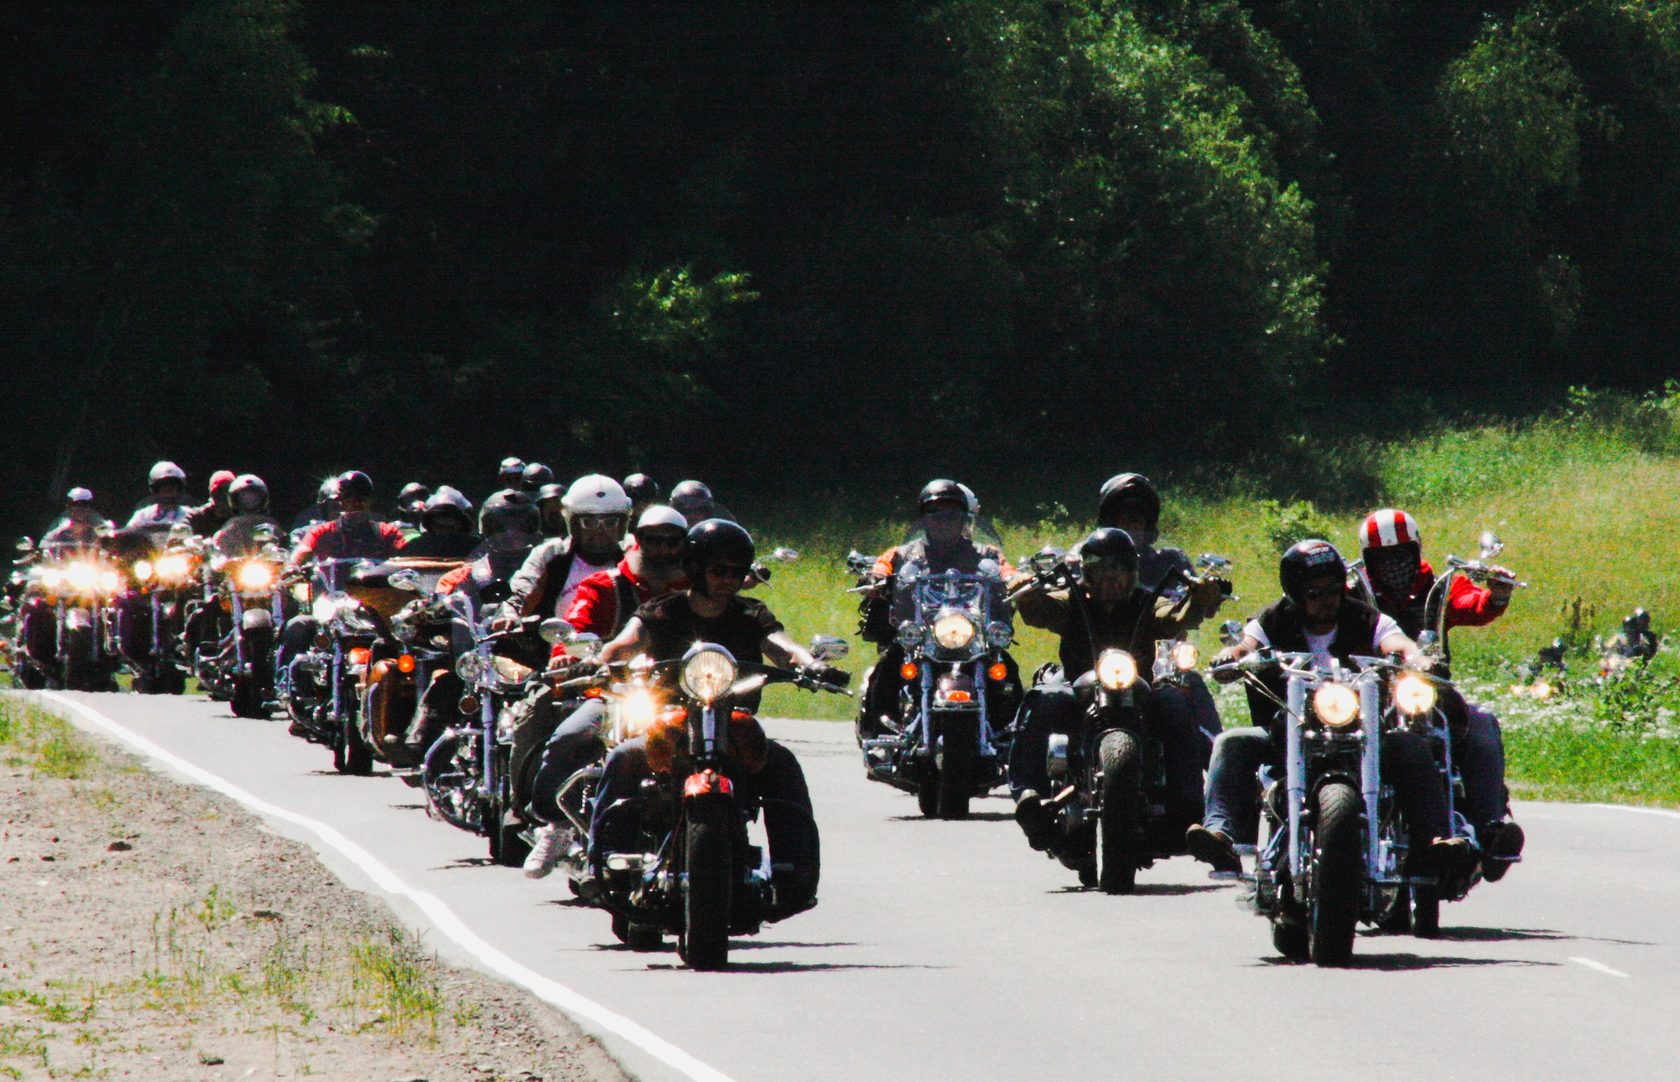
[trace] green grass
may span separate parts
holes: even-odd
[[[97,755],[92,746],[66,721],[41,709],[13,699],[0,700],[0,759],[6,766],[26,768],[33,776],[72,779],[87,778],[97,763]]]
[[[1544,718],[1501,690],[1516,666],[1555,637],[1571,634],[1583,650],[1636,606],[1647,607],[1660,634],[1680,629],[1680,427],[1680,398],[1674,385],[1642,398],[1574,391],[1564,408],[1535,420],[1448,429],[1406,443],[1361,441],[1300,451],[1304,472],[1287,483],[1236,478],[1216,489],[1164,486],[1163,543],[1232,557],[1237,598],[1221,615],[1245,618],[1278,596],[1277,561],[1283,547],[1307,535],[1325,536],[1354,559],[1357,526],[1370,509],[1399,505],[1419,519],[1426,557],[1441,570],[1449,553],[1473,558],[1480,531],[1493,530],[1506,542],[1503,562],[1530,585],[1518,592],[1509,612],[1490,627],[1455,631],[1453,645],[1459,673],[1486,688],[1491,710],[1513,717],[1509,773],[1532,791],[1577,798],[1680,802],[1680,787],[1662,784],[1663,772],[1678,778],[1674,733],[1607,723],[1608,714],[1658,710],[1656,702],[1613,703],[1586,688],[1553,704]],[[803,506],[780,506],[747,516],[763,549],[786,544],[803,554],[758,592],[796,638],[839,633],[853,643],[854,689],[876,651],[856,638],[857,610],[843,562],[850,548],[876,553],[900,540],[908,512],[887,513],[839,498]],[[1053,504],[996,523],[1012,561],[1048,543],[1068,547],[1090,527],[1083,507],[1070,515]],[[772,688],[765,709],[781,716],[850,718],[856,701]],[[1052,637],[1020,626],[1016,656],[1026,672],[1053,655]],[[1315,479],[1333,496],[1321,504],[1267,496],[1290,486],[1312,490]],[[1215,620],[1198,634],[1205,657],[1218,649]],[[1103,463],[1089,468],[1093,479],[1110,471]]]

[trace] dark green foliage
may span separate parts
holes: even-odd
[[[592,469],[704,475],[727,486],[806,487],[856,475],[905,486],[938,472],[1013,479],[1039,500],[1080,492],[1117,467],[1239,463],[1281,498],[1356,498],[1377,474],[1320,478],[1322,439],[1389,435],[1474,411],[1516,416],[1580,383],[1649,387],[1668,375],[1680,312],[1680,4],[1673,0],[909,0],[890,3],[484,0],[452,4],[338,4],[317,0],[197,0],[121,5],[40,0],[0,13],[0,78],[10,109],[0,153],[0,304],[11,393],[0,407],[0,517],[33,533],[68,483],[90,483],[109,511],[127,510],[151,456],[177,457],[200,480],[222,465],[264,472],[282,509],[305,503],[319,475],[357,464],[390,491],[414,476],[483,493],[502,454],[542,458],[567,476]]]

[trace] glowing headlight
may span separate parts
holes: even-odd
[[[939,647],[949,650],[955,650],[967,647],[973,640],[977,631],[974,621],[964,612],[949,610],[939,613],[933,623],[932,634]]]
[[[188,576],[190,569],[190,564],[186,557],[176,554],[166,554],[158,558],[155,564],[155,571],[160,581],[167,582],[181,582]]]
[[[132,572],[134,579],[138,582],[145,582],[152,577],[154,570],[152,562],[142,559],[136,561],[132,566]]]
[[[682,689],[690,695],[705,702],[713,701],[725,693],[736,679],[738,669],[734,658],[727,650],[716,646],[697,646],[692,648],[682,663],[679,680]]]
[[[273,567],[265,562],[257,561],[247,561],[238,568],[236,575],[237,584],[242,591],[259,592],[268,590],[273,586],[275,575]]]
[[[1137,666],[1134,658],[1127,652],[1115,649],[1110,649],[1102,652],[1097,661],[1096,670],[1098,681],[1105,688],[1111,691],[1120,691],[1129,687],[1137,680]]]
[[[1358,716],[1359,704],[1357,694],[1345,684],[1329,683],[1322,685],[1313,695],[1313,706],[1317,717],[1323,724],[1336,728],[1342,728],[1353,722]]]
[[[291,595],[294,600],[300,604],[309,602],[310,589],[309,584],[305,582],[300,581],[293,584],[291,591]]]
[[[619,701],[619,711],[621,724],[627,736],[634,737],[643,734],[653,722],[655,714],[655,704],[652,696],[645,688],[637,688],[626,693]]]
[[[535,671],[530,667],[510,658],[494,654],[491,659],[491,666],[500,680],[510,683],[523,683]]]
[[[1186,642],[1176,644],[1172,649],[1171,657],[1173,665],[1178,671],[1187,672],[1195,669],[1199,662],[1199,650],[1194,644]]]
[[[315,598],[311,606],[311,613],[316,622],[322,624],[330,622],[338,612],[340,605],[340,597],[336,595],[323,595]]]
[[[73,590],[80,592],[90,592],[95,586],[98,579],[98,570],[94,565],[83,562],[75,562],[70,565],[65,574],[66,581]]]
[[[1410,716],[1420,716],[1433,710],[1437,699],[1436,689],[1429,681],[1415,674],[1405,674],[1395,682],[1393,692],[1395,704],[1401,713]]]
[[[57,589],[64,580],[64,573],[56,568],[45,568],[40,574],[40,580],[43,586],[50,590]]]
[[[121,586],[121,579],[116,571],[107,569],[98,573],[98,586],[101,592],[108,594],[115,594]]]

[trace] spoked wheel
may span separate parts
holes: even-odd
[[[684,839],[684,868],[686,883],[683,895],[683,924],[679,942],[679,953],[686,964],[698,970],[722,969],[728,964],[728,938],[733,868],[731,806],[725,799],[700,799],[692,802],[687,811]]]
[[[1312,843],[1312,876],[1307,924],[1309,958],[1318,966],[1344,966],[1351,958],[1359,911],[1363,872],[1361,848],[1361,824],[1362,804],[1359,793],[1347,783],[1331,782],[1321,787],[1315,796],[1316,812]]]
[[[1134,892],[1138,863],[1137,845],[1142,839],[1142,812],[1139,788],[1141,750],[1134,736],[1127,732],[1116,730],[1103,735],[1099,750],[1102,778],[1102,806],[1099,830],[1101,854],[1099,885],[1104,892],[1114,894]]]

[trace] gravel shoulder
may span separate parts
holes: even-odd
[[[377,900],[341,885],[304,846],[267,832],[259,820],[228,800],[149,773],[138,761],[14,700],[0,705],[0,1078],[206,1079],[504,1080],[621,1080],[629,1077],[594,1040],[540,1001],[482,974],[446,965]]]

